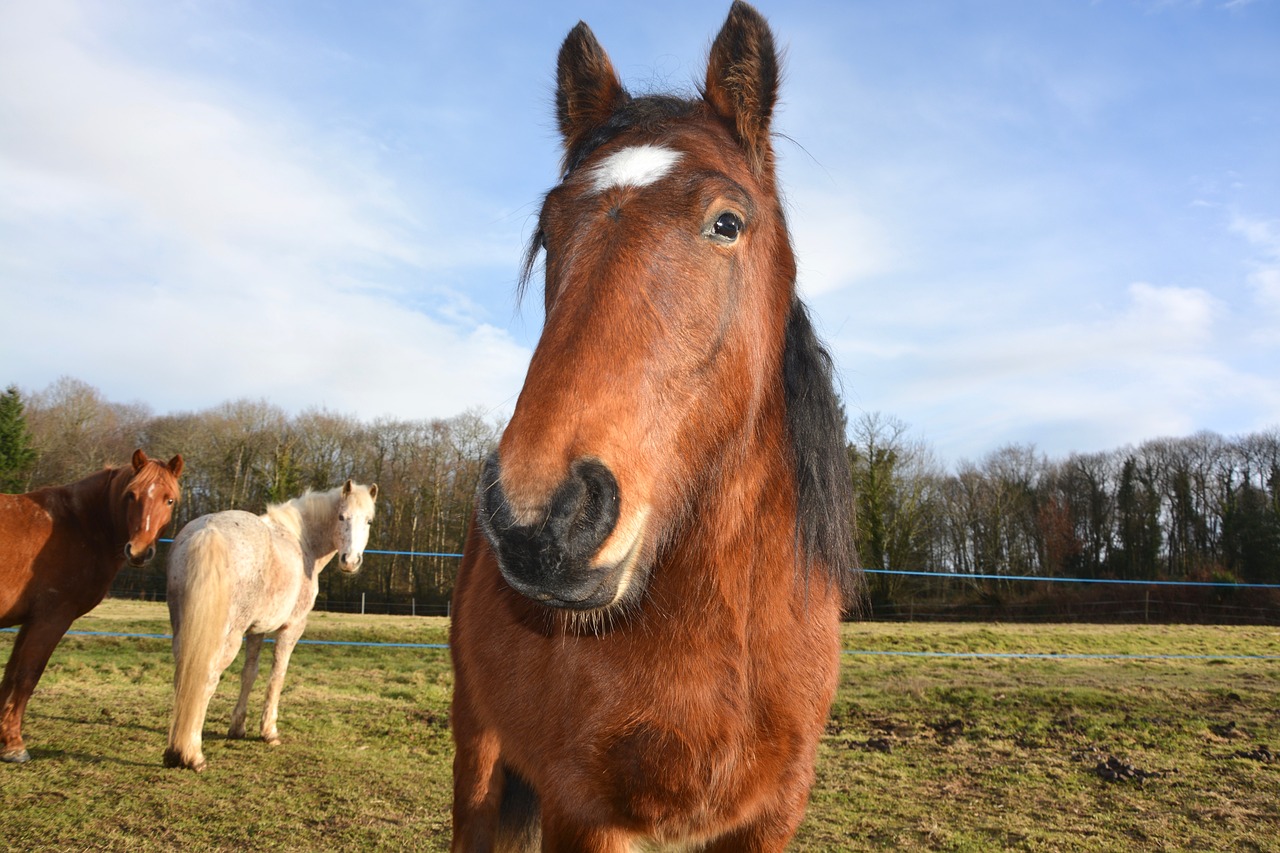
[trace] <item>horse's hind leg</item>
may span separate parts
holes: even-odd
[[[261,728],[262,739],[271,745],[278,745],[280,741],[277,725],[278,709],[283,683],[291,655],[305,627],[305,622],[299,625],[286,625],[279,630],[276,637],[272,668],[262,717]]]
[[[54,649],[73,620],[62,618],[40,622],[28,622],[22,626],[16,639],[0,685],[0,762],[23,763],[31,759],[22,736],[22,726],[26,705],[47,664]]]
[[[264,637],[262,634],[248,634],[245,641],[245,659],[241,675],[241,686],[238,700],[232,714],[228,738],[238,739],[246,737],[246,720],[249,695],[258,674],[260,653]]]
[[[201,660],[179,679],[175,676],[175,711],[170,730],[169,745],[164,754],[163,760],[166,767],[188,767],[199,773],[206,768],[207,762],[202,750],[203,727],[210,702],[215,692],[223,672],[233,662],[239,651],[241,636],[232,632],[226,636],[212,660]]]

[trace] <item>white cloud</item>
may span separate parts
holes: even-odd
[[[161,408],[202,408],[228,399],[265,397],[293,409],[319,404],[365,416],[445,417],[475,406],[510,409],[529,351],[483,319],[483,310],[439,280],[438,270],[460,260],[493,264],[493,245],[478,237],[434,245],[424,221],[430,214],[414,207],[346,136],[337,139],[285,109],[241,88],[183,78],[119,56],[101,40],[103,30],[74,4],[54,2],[0,6],[0,147],[0,298],[20,322],[0,349],[10,380],[38,389],[64,373],[86,380],[116,399],[144,399]]]
[[[792,205],[798,215],[793,222],[793,239],[797,255],[799,287],[806,298],[813,298],[851,287],[873,277],[891,271],[897,263],[889,236],[879,222],[859,209],[846,195],[805,190],[792,195]],[[795,228],[795,222],[802,223],[803,227]]]

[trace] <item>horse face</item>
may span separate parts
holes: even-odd
[[[124,497],[127,539],[124,549],[124,558],[135,567],[144,565],[155,556],[155,543],[171,520],[173,510],[180,496],[178,480],[184,465],[181,455],[175,455],[167,464],[150,458],[139,448],[132,457],[133,476],[125,488]]]
[[[703,101],[629,97],[590,30],[579,24],[561,48],[557,100],[566,152],[567,176],[544,199],[537,240],[545,251],[545,324],[511,421],[485,471],[478,492],[478,518],[510,587],[549,606],[590,612],[622,605],[641,596],[659,548],[689,516],[699,492],[733,456],[732,443],[769,393],[781,393],[766,377],[776,377],[795,267],[774,186],[767,128],[776,82],[776,59],[768,31],[731,15],[712,51]]]
[[[341,571],[348,574],[356,573],[362,565],[363,553],[368,542],[372,522],[376,508],[377,484],[365,487],[348,480],[343,487],[336,520],[337,526],[336,541],[338,545],[338,564]]]

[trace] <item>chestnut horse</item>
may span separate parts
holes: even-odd
[[[54,649],[73,621],[99,604],[125,561],[141,567],[155,555],[155,543],[168,523],[181,491],[178,482],[184,459],[176,454],[167,464],[152,460],[140,449],[134,452],[131,465],[103,470],[69,485],[42,488],[22,495],[0,495],[0,628],[21,624],[0,687],[0,761],[22,763],[31,759],[21,735],[25,707]]]
[[[233,712],[228,738],[245,737],[248,697],[257,675],[259,657],[265,634],[276,632],[272,667],[259,731],[267,744],[280,744],[277,724],[280,695],[291,654],[303,633],[317,597],[320,572],[336,554],[341,572],[352,575],[360,569],[376,507],[377,485],[364,486],[347,479],[343,486],[320,492],[309,491],[291,501],[270,505],[261,517],[238,509],[204,515],[185,525],[174,540],[167,566],[167,595],[173,636],[172,647],[175,661],[174,703],[164,765],[202,771],[207,765],[202,749],[202,732],[208,706],[224,670],[234,661],[246,636],[240,695]]]
[[[686,850],[782,851],[802,819],[838,674],[840,618],[852,569],[850,480],[841,407],[833,387],[832,366],[795,291],[795,263],[776,183],[769,128],[780,73],[771,31],[754,8],[737,1],[711,49],[704,88],[697,99],[628,95],[592,32],[580,22],[559,50],[556,104],[564,146],[563,180],[546,195],[525,273],[545,250],[545,323],[512,417],[483,474],[453,602],[454,850],[626,851],[660,845]]]

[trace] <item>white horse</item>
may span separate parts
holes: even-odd
[[[355,573],[360,568],[375,508],[377,485],[361,486],[349,480],[342,487],[323,492],[308,492],[283,504],[271,505],[261,517],[238,509],[210,514],[189,522],[175,538],[167,565],[167,590],[173,638],[175,700],[164,765],[203,771],[202,731],[207,709],[223,671],[235,660],[243,637],[248,637],[239,698],[232,715],[229,738],[244,738],[248,696],[257,674],[259,656],[265,633],[277,632],[272,669],[261,724],[261,735],[268,744],[279,744],[277,725],[278,703],[290,655],[302,634],[317,597],[319,574],[336,552],[343,573]]]

